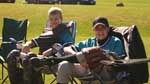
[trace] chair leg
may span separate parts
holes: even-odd
[[[73,84],[73,78],[70,78],[70,80],[71,84]]]
[[[74,78],[71,78],[73,79],[69,79],[71,80],[71,84],[75,84],[73,83],[78,84]],[[53,80],[50,84],[53,84],[56,80],[56,78],[54,79]]]
[[[4,66],[3,68],[4,64],[2,62],[2,79],[3,81],[4,73]]]
[[[56,80],[56,78],[54,79],[53,80],[50,84],[53,84]]]
[[[101,77],[101,76],[93,72],[91,73],[99,80],[100,84],[104,84],[104,82]]]
[[[43,74],[43,78],[44,84],[45,84],[45,74]]]
[[[7,69],[7,67],[3,64],[5,63],[2,63],[2,81],[4,78],[4,69],[8,70]]]
[[[1,84],[5,84],[3,83],[7,80],[8,76],[8,74],[4,79],[4,69],[8,70],[7,69],[7,68],[4,64],[3,62],[2,65],[2,80]]]
[[[71,84],[78,84],[74,78],[72,77],[70,78]]]
[[[76,80],[73,78],[72,77],[72,81],[76,84],[78,84]]]
[[[2,68],[3,66],[1,62],[1,73],[3,73]],[[2,77],[3,79],[2,74],[0,80],[3,80]]]
[[[8,74],[4,79],[1,84],[4,84],[8,77]]]
[[[52,73],[54,77],[58,76],[57,75],[51,68],[50,66],[49,69]],[[56,81],[56,78],[55,78],[52,80],[53,81],[49,83],[52,84]]]

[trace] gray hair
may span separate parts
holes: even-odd
[[[62,9],[57,7],[51,7],[48,11],[48,16],[50,16],[52,14],[58,14],[62,15]]]

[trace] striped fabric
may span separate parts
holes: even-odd
[[[32,42],[36,45],[33,47],[39,47],[39,54],[41,54],[46,50],[50,48],[51,48],[54,43],[59,43],[59,42],[55,35],[52,34],[54,33],[50,33],[53,31],[48,31],[50,32],[47,32],[43,34],[42,34],[39,36],[33,39],[32,38]]]

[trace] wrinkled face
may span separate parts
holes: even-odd
[[[49,24],[51,28],[55,28],[60,24],[62,23],[62,18],[60,14],[54,14],[56,15],[52,14],[49,16]]]
[[[106,38],[107,38],[109,29],[104,26],[100,25],[98,25],[94,28],[96,29],[93,29],[96,37],[98,40],[102,40]]]

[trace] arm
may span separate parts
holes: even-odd
[[[30,41],[27,42],[23,45],[22,50],[23,53],[27,53],[30,52],[30,49],[35,47],[39,45],[39,37],[36,37],[34,38]]]
[[[44,57],[45,56],[50,56],[52,53],[52,48],[49,48],[49,49],[45,51],[42,53]]]
[[[64,50],[66,54],[68,54],[77,55],[71,58],[73,59],[74,58],[76,58],[77,62],[79,62],[83,67],[87,68],[88,66],[85,59],[84,55],[80,52],[75,52],[78,50],[76,48],[78,47],[76,47],[72,45],[72,46],[67,47],[66,46]],[[74,62],[75,59],[73,60],[70,61],[73,62]],[[68,59],[67,61],[69,61]],[[69,57],[69,59],[70,59],[70,58]]]
[[[114,51],[118,57],[119,55],[119,58],[121,58],[125,56],[125,51],[123,46],[123,42],[122,44],[121,40],[117,40],[117,43],[116,41],[115,45],[113,53]]]
[[[78,63],[82,64],[85,60],[87,62],[88,66],[90,69],[94,69],[98,67],[96,66],[100,66],[100,65],[100,61],[102,60],[109,59],[102,53],[103,51],[101,48],[97,47],[89,47],[91,48],[86,48],[82,49],[82,51],[72,55],[70,55],[59,57],[47,57],[49,58],[45,57],[47,58],[43,57],[45,58],[41,57],[43,58],[36,57],[32,57],[31,60],[30,60],[33,65],[33,66],[37,67],[45,65],[47,65],[51,66],[57,64],[62,61],[68,61],[72,63]],[[104,66],[102,65],[101,65],[102,68]]]
[[[73,54],[77,53],[73,50],[72,46],[67,46],[69,47],[64,47],[64,50],[65,54]]]

